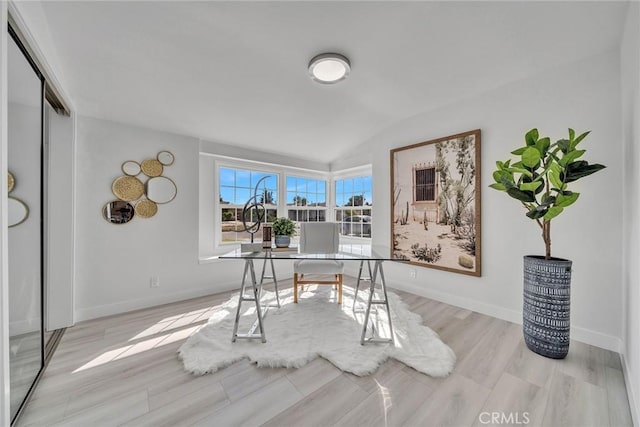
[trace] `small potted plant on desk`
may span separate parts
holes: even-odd
[[[494,183],[489,186],[506,193],[524,207],[526,214],[540,229],[545,246],[545,256],[524,256],[524,283],[523,328],[525,342],[529,349],[544,356],[557,359],[564,358],[568,354],[570,337],[570,288],[572,260],[551,257],[551,221],[578,200],[579,193],[570,191],[569,184],[601,170],[606,166],[579,160],[586,151],[577,147],[589,132],[576,136],[574,129],[569,129],[569,138],[559,140],[552,144],[549,137],[540,137],[538,129],[533,129],[525,134],[525,146],[511,152],[519,158],[513,164],[510,160],[496,162],[497,169],[493,173]]]
[[[281,217],[274,220],[272,227],[275,238],[275,243],[277,248],[284,248],[289,247],[290,243],[290,239],[295,233],[295,223],[291,220],[285,217]]]

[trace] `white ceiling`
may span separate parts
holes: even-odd
[[[564,63],[568,63],[619,46],[627,2],[178,2],[49,2],[20,6],[27,14],[31,8],[40,8],[69,92],[80,114],[107,119],[323,162],[329,162],[393,123]],[[349,56],[353,67],[349,79],[333,86],[319,85],[308,78],[307,65],[312,56],[329,50]]]

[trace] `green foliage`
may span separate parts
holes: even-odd
[[[281,217],[274,220],[272,226],[274,235],[279,236],[293,236],[295,233],[295,223],[291,220],[285,217]]]
[[[576,147],[590,132],[586,132],[576,136],[574,129],[569,129],[569,138],[559,140],[551,144],[549,137],[540,137],[538,129],[533,129],[525,134],[525,146],[510,152],[519,158],[512,165],[511,160],[496,162],[496,169],[493,173],[494,183],[489,187],[505,192],[511,197],[519,201],[526,209],[526,216],[536,221],[543,231],[542,235],[547,249],[546,256],[550,258],[550,221],[565,211],[566,208],[577,201],[579,194],[568,189],[568,184],[606,168],[600,164],[590,164],[584,160],[579,160],[587,151]]]

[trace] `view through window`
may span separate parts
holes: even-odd
[[[248,242],[251,238],[250,233],[243,231],[242,214],[244,206],[254,194],[256,186],[261,179],[267,177],[259,184],[256,202],[265,204],[266,223],[272,222],[277,217],[278,189],[278,175],[274,173],[234,168],[222,167],[219,170],[219,199],[221,215],[221,242]],[[254,222],[259,213],[254,207],[246,219],[248,225]],[[254,237],[254,241],[262,241],[262,228]]]
[[[264,205],[264,211],[254,208],[249,210],[246,221],[249,226],[257,220],[259,215],[264,215],[263,222],[268,224],[278,217],[287,217],[297,223],[306,222],[323,222],[332,219],[340,224],[340,231],[343,236],[371,238],[372,192],[372,176],[367,175],[337,179],[332,189],[335,200],[335,206],[328,206],[328,201],[333,199],[326,179],[293,175],[285,175],[286,171],[274,172],[241,167],[219,166],[218,194],[220,221],[220,237],[217,243],[250,242],[251,234],[244,230],[244,225],[242,221],[243,210],[248,201],[255,196],[251,203]],[[262,241],[262,228],[254,236],[254,241]],[[279,180],[282,176],[284,185],[280,189]]]
[[[335,181],[335,221],[341,224],[341,234],[345,236],[364,237],[371,238],[371,220],[373,200],[372,199],[372,179],[371,175],[366,175],[341,179]]]
[[[298,222],[321,222],[326,221],[326,180],[292,176],[287,176],[286,180],[287,194],[286,198],[287,204],[287,215],[289,219]]]

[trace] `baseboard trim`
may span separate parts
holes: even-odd
[[[518,324],[522,324],[522,312],[454,295],[429,289],[411,284],[395,282],[390,281],[389,286],[393,288],[408,292],[445,303]],[[578,327],[572,326],[571,331],[571,338],[575,340],[619,353],[621,352],[621,340],[617,337]]]
[[[520,312],[466,298],[442,292],[436,291],[412,284],[393,282],[389,282],[389,287],[408,292],[431,299],[462,308],[515,323],[522,324],[522,313]]]
[[[639,417],[640,415],[640,409],[639,404],[634,393],[634,383],[629,368],[626,356],[626,351],[620,351],[620,357],[625,383],[630,410],[632,418],[632,422],[634,426],[640,426],[640,421]]]
[[[34,332],[39,332],[41,327],[41,320],[38,316],[38,318],[29,319],[25,320],[14,321],[9,323],[9,336],[13,337],[17,335],[21,335]]]
[[[96,306],[76,309],[74,319],[78,322],[124,313],[136,310],[148,308],[160,305],[177,302],[223,292],[240,289],[237,282],[230,282],[221,285],[217,285],[215,289],[210,286],[203,288],[199,288],[186,291],[171,293],[147,298],[143,298]]]

